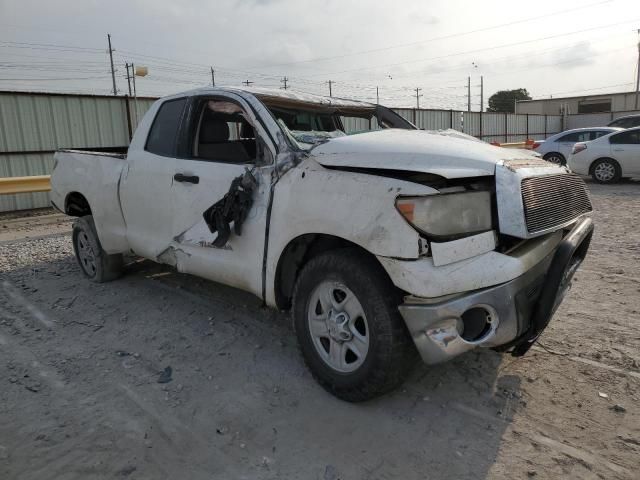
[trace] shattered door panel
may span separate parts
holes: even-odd
[[[230,225],[230,233],[227,240],[221,246],[217,243],[219,232],[212,230],[205,220],[203,214],[227,195],[234,179],[246,175],[246,166],[241,165],[193,160],[181,160],[180,172],[199,177],[199,184],[174,183],[172,187],[172,196],[174,212],[173,223],[174,239],[168,247],[173,253],[169,260],[174,260],[179,271],[196,275],[247,290],[259,295],[261,291],[262,256],[264,248],[265,222],[270,171],[255,169],[256,186],[251,193],[252,203],[245,216],[240,235],[235,234],[233,221]]]

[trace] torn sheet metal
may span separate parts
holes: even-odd
[[[439,243],[435,242],[430,242],[434,266],[439,266],[446,265],[463,260],[485,253],[492,251],[496,248],[496,236],[495,231],[490,231],[479,234],[452,241]]]
[[[224,197],[209,208],[203,213],[203,217],[211,233],[217,233],[216,239],[212,242],[215,247],[221,248],[227,243],[231,234],[231,223],[233,223],[234,234],[241,236],[242,232],[242,226],[253,203],[253,193],[257,186],[257,182],[251,171],[247,170],[244,175],[236,177],[232,182],[228,192]]]

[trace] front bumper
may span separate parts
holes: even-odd
[[[593,231],[593,224],[590,218],[583,218],[575,224],[571,230],[562,240],[556,249],[524,274],[508,282],[492,287],[465,293],[433,304],[427,300],[410,297],[399,308],[415,344],[425,363],[432,364],[443,362],[478,346],[491,347],[504,351],[510,350],[514,356],[524,355],[546,327],[570,287],[572,278],[587,252]],[[466,315],[472,310],[487,313],[487,324],[481,335],[470,340],[463,338]]]
[[[590,175],[589,169],[590,165],[590,160],[585,156],[581,156],[580,154],[572,155],[567,159],[567,165],[573,173],[586,176]]]

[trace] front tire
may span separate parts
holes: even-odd
[[[620,181],[622,175],[621,168],[616,160],[609,158],[603,158],[596,161],[593,165],[591,170],[593,179],[597,182],[603,184],[607,184],[616,183]]]
[[[415,363],[417,353],[397,308],[399,297],[393,285],[382,269],[375,261],[356,249],[347,248],[326,252],[312,259],[304,266],[298,277],[294,291],[293,306],[294,325],[302,355],[313,376],[327,391],[344,400],[352,402],[364,401],[386,393],[400,385]]]
[[[552,163],[563,166],[566,165],[566,160],[564,156],[560,153],[556,152],[550,152],[543,156],[543,159]]]
[[[113,280],[117,278],[122,274],[123,268],[123,258],[121,254],[108,255],[102,248],[97,234],[92,216],[88,215],[77,219],[73,224],[72,240],[76,259],[83,274],[92,281],[97,283],[101,283]]]

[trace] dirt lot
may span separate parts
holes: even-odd
[[[24,219],[0,218],[0,479],[82,479],[105,478],[156,479],[336,479],[637,478],[640,459],[640,237],[637,220],[640,210],[640,182],[604,187],[591,184],[597,229],[592,249],[568,297],[538,346],[521,360],[488,351],[472,352],[438,368],[419,365],[401,390],[377,400],[355,405],[338,401],[318,387],[304,367],[296,347],[290,320],[284,315],[262,309],[258,300],[244,293],[173,272],[149,262],[136,262],[122,280],[97,286],[84,280],[74,262],[69,235],[70,223],[59,216],[41,215]],[[160,372],[171,366],[171,382],[158,384]]]

